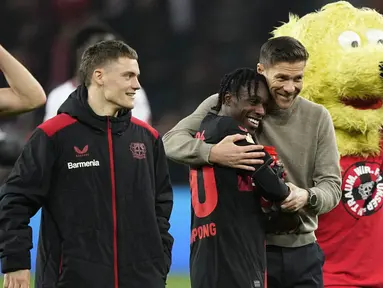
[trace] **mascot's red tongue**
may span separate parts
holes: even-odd
[[[363,110],[372,109],[378,109],[382,107],[383,103],[382,99],[378,99],[376,98],[374,99],[343,99],[342,102],[346,105],[351,106],[357,109]]]

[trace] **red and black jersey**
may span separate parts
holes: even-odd
[[[192,288],[246,288],[265,287],[265,271],[266,267],[265,252],[265,229],[264,225],[265,217],[261,209],[259,193],[254,191],[251,176],[248,172],[216,165],[190,168],[190,180],[192,203],[190,272]],[[208,114],[204,119],[196,137],[208,143],[214,144],[220,142],[226,136],[239,133],[247,135],[248,144],[254,144],[253,139],[249,133],[230,117]]]
[[[169,220],[173,203],[173,196],[163,144],[158,132],[150,126],[132,117],[130,111],[122,111],[118,117],[97,116],[90,108],[87,101],[87,88],[82,85],[71,95],[61,107],[57,116],[41,124],[30,138],[0,193],[0,259],[3,273],[30,268],[30,250],[32,246],[32,232],[28,224],[31,217],[42,207],[42,211],[36,269],[36,287],[107,288],[163,288],[170,265],[173,239],[169,232]]]

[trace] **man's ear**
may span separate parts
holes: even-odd
[[[265,69],[263,64],[259,63],[257,65],[257,71],[258,73],[263,75]]]
[[[231,106],[232,102],[232,95],[230,93],[226,93],[223,99],[224,100],[223,103],[224,104],[227,106]]]
[[[102,86],[104,83],[104,70],[102,69],[95,69],[92,75],[92,77],[93,81],[97,83],[98,85]]]

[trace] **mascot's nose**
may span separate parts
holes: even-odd
[[[381,61],[379,65],[380,77],[383,78],[383,61],[382,62]]]

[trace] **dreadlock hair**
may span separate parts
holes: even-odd
[[[251,95],[252,89],[254,89],[255,94],[258,89],[259,82],[263,83],[267,86],[266,78],[262,75],[258,74],[256,70],[251,68],[243,67],[245,68],[239,68],[235,70],[228,74],[225,74],[221,80],[219,92],[218,91],[219,96],[218,100],[217,105],[211,108],[212,109],[218,112],[220,111],[224,102],[224,98],[227,93],[229,93],[239,98],[238,93],[241,87],[246,87],[249,95]]]

